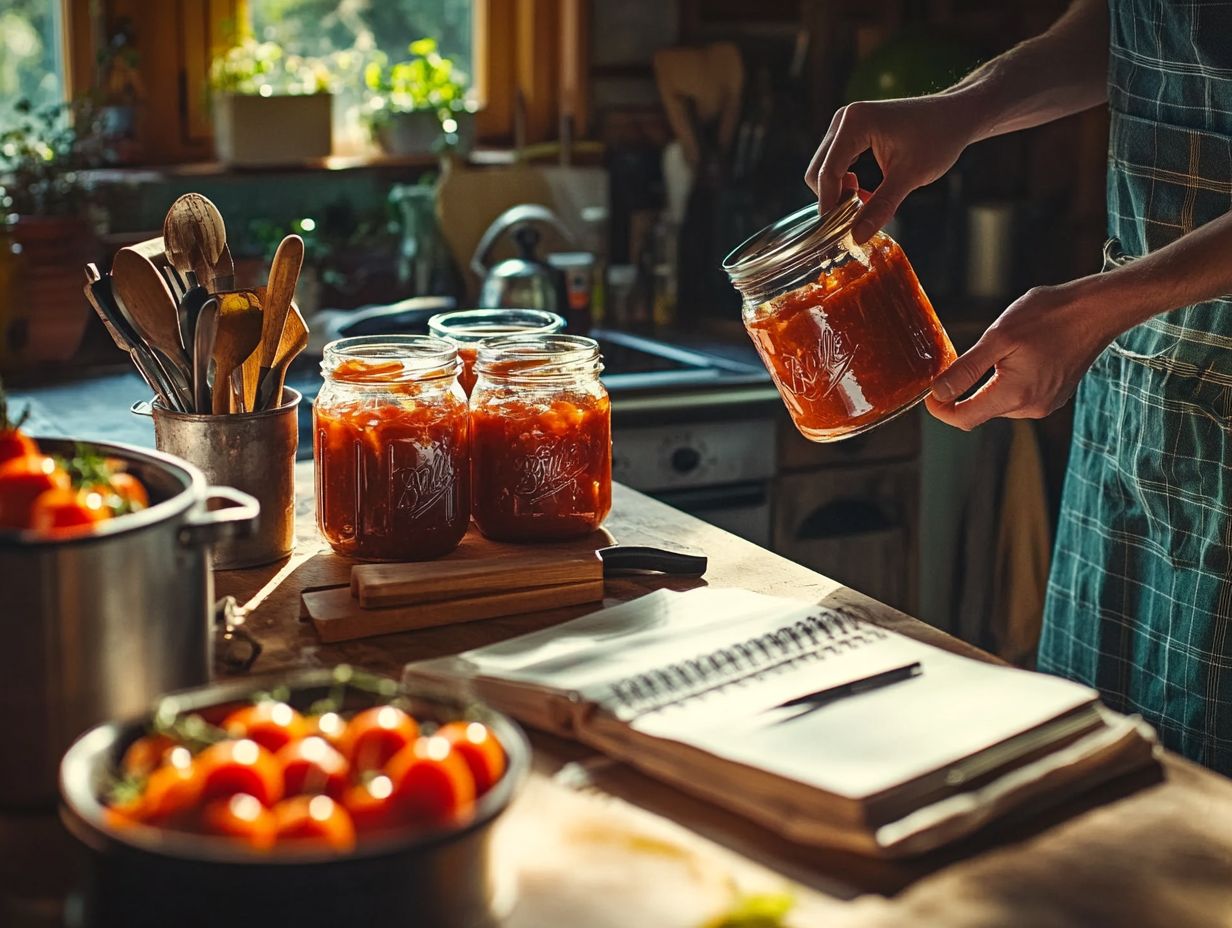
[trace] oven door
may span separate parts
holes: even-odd
[[[741,483],[653,492],[649,494],[658,500],[763,547],[769,547],[771,542],[771,481],[761,480]]]

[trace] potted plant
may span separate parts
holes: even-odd
[[[25,100],[17,101],[7,127],[0,132],[0,276],[7,292],[0,295],[0,356],[5,362],[68,361],[80,344],[90,312],[82,293],[82,267],[96,258],[96,236],[88,215],[89,195],[84,169],[98,163],[100,145],[94,112],[84,103],[35,107]]]
[[[294,163],[328,156],[331,152],[332,99],[329,69],[323,60],[285,54],[279,44],[246,39],[212,61],[210,74],[215,148],[220,161],[235,165],[264,165]]]
[[[380,54],[365,68],[365,81],[372,94],[367,104],[366,111],[373,133],[384,150],[392,154],[407,155],[429,153],[446,146],[468,151],[473,141],[473,107],[466,98],[467,76],[455,68],[451,60],[440,55],[434,38],[422,38],[408,45],[409,59],[391,64]]]

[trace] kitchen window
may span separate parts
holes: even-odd
[[[0,6],[0,131],[8,126],[14,117],[13,106],[18,100],[27,99],[38,109],[64,100],[64,69],[62,51],[62,13],[60,0],[5,0]]]

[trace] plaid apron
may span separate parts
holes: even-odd
[[[1046,603],[1038,667],[1095,686],[1112,708],[1140,713],[1157,727],[1166,746],[1226,774],[1232,774],[1232,435],[1232,300],[1215,300],[1168,312],[1123,334],[1097,359],[1078,389],[1073,440]],[[1232,209],[1232,3],[1196,0],[1110,0],[1109,101],[1111,116],[1107,185],[1110,233],[1129,257],[1151,252]]]

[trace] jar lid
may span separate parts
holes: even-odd
[[[850,196],[825,213],[819,213],[816,204],[810,204],[766,227],[748,238],[724,259],[723,268],[736,285],[774,274],[810,256],[821,256],[848,235],[862,202],[854,191]]]

